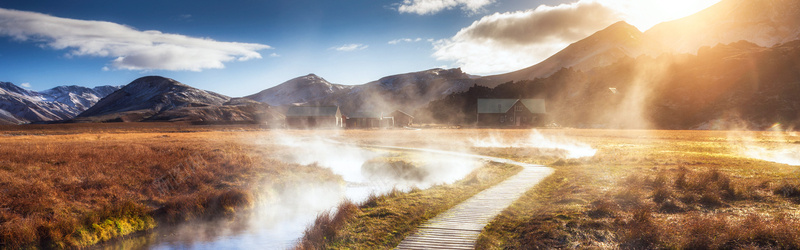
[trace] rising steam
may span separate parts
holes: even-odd
[[[590,157],[595,155],[597,150],[587,144],[564,137],[548,136],[543,135],[539,131],[534,129],[527,139],[521,139],[510,141],[498,136],[491,136],[487,138],[482,138],[478,139],[472,138],[470,141],[474,147],[483,148],[527,148],[550,149],[556,149],[565,151],[567,153],[562,157],[569,158],[573,158]]]
[[[729,134],[728,139],[738,150],[739,155],[751,158],[778,163],[796,166],[800,166],[800,141],[794,141],[791,139],[799,136],[797,132],[785,131],[777,124],[771,127],[768,132],[757,132],[749,133],[736,131]],[[760,133],[761,136],[757,138],[755,135]]]

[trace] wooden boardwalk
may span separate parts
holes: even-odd
[[[541,166],[536,166],[520,163],[524,167],[522,171],[506,180],[477,194],[469,199],[433,218],[418,227],[416,232],[407,237],[395,249],[474,249],[476,242],[481,231],[491,220],[528,190],[547,176],[552,173],[552,169]],[[505,162],[512,164],[516,162]]]
[[[502,211],[509,206],[526,192],[552,173],[553,169],[540,165],[528,164],[501,158],[441,150],[413,148],[391,146],[359,145],[366,147],[413,151],[452,155],[521,166],[523,170],[502,182],[479,193],[463,202],[422,224],[416,231],[407,237],[398,245],[395,249],[474,249],[478,238],[483,228]]]

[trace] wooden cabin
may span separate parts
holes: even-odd
[[[544,99],[478,99],[477,104],[477,126],[489,126],[493,127],[506,126],[525,127],[540,126],[544,124],[545,107],[545,103]]]

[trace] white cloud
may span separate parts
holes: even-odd
[[[280,57],[280,55],[276,53],[272,53],[268,56],[273,57]]]
[[[402,39],[397,39],[389,41],[388,44],[393,45],[399,44],[400,43],[404,43],[419,42],[423,40],[422,38],[414,38],[416,39],[408,38],[400,38]]]
[[[352,51],[361,50],[368,48],[368,45],[360,44],[347,44],[337,47],[332,47],[331,49],[338,51],[348,52]]]
[[[421,15],[434,14],[444,10],[451,9],[460,6],[462,10],[471,13],[475,13],[482,9],[485,6],[494,3],[496,0],[403,0],[403,1],[398,8],[399,13],[412,13]]]
[[[27,83],[21,83],[20,86],[24,88],[30,88],[32,87],[30,83],[26,82]]]
[[[599,3],[592,1],[582,1],[570,4],[564,4],[554,7],[542,5],[535,9],[515,12],[497,13],[484,17],[459,31],[456,35],[448,39],[439,40],[434,43],[435,51],[433,55],[437,60],[453,61],[466,72],[477,74],[484,74],[505,72],[523,68],[533,65],[556,53],[570,44],[608,26],[622,19],[620,13]]]
[[[175,34],[170,34],[152,30],[140,31],[128,26],[104,21],[91,21],[61,18],[34,12],[11,10],[0,8],[0,36],[9,36],[20,41],[31,41],[58,50],[69,49],[67,56],[90,56],[115,58],[109,64],[115,69],[140,70],[181,70],[200,71],[204,69],[215,69],[224,68],[224,63],[232,61],[244,61],[261,58],[261,54],[256,51],[272,48],[267,45],[253,43],[221,42],[206,38],[198,38]]]

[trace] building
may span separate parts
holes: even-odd
[[[390,116],[386,116],[382,113],[376,112],[359,112],[346,117],[346,128],[381,128],[390,127],[394,126],[394,118]]]
[[[404,112],[400,110],[395,110],[394,112],[390,113],[391,118],[393,116],[394,126],[399,127],[407,127],[412,125],[414,117],[405,112]]]
[[[526,126],[526,127],[543,125],[544,121],[545,107],[545,103],[544,99],[478,99],[477,104],[477,126]]]
[[[344,125],[344,121],[342,115],[338,106],[291,106],[286,113],[286,125],[291,128],[342,128]]]

